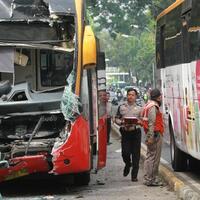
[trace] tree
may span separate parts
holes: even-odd
[[[142,7],[141,3],[137,3],[140,1],[120,0],[99,0],[95,3],[97,4],[93,7],[89,7],[90,9],[90,13],[92,17],[97,24],[99,24],[99,30],[106,29],[110,32],[110,34],[114,36],[118,33],[131,34],[132,30],[134,24],[141,24],[142,29],[143,25],[147,24],[149,20],[146,16],[145,12],[145,7]]]
[[[137,80],[141,79],[144,83],[147,79],[149,83],[153,81],[153,73],[152,66],[155,61],[155,40],[153,31],[152,33],[150,33],[144,32],[140,37],[140,49],[139,47],[137,53],[134,57],[134,63]]]
[[[138,34],[144,31],[145,27],[150,23],[151,19],[147,14],[149,10],[154,18],[163,10],[176,0],[135,0],[136,1],[130,0],[87,0],[88,4],[89,12],[91,17],[98,26],[97,31],[104,29],[106,29],[110,32],[111,36],[115,37],[117,33],[130,34],[134,31],[134,25],[138,25],[140,32],[137,30]]]
[[[97,36],[100,38],[101,44],[101,48],[105,51],[106,55],[106,56],[109,60],[108,65],[110,67],[116,67],[122,71],[125,72],[131,72],[137,79],[137,81],[142,80],[148,80],[150,83],[152,80],[152,63],[154,60],[154,33],[148,34],[150,33],[145,32],[139,37],[132,35],[117,34],[116,38],[114,39],[111,37],[107,31],[103,31]]]
[[[166,8],[170,5],[176,1],[174,0],[166,0],[168,1],[164,0],[152,0],[154,1],[150,1],[149,4],[149,9],[150,9],[152,14],[154,17],[155,18]]]
[[[137,80],[152,82],[153,76],[153,70],[152,66],[155,61],[155,19],[158,14],[172,3],[176,1],[174,0],[103,0],[95,0],[97,1],[87,0],[93,3],[88,6],[88,14],[89,18],[92,23],[95,30],[98,34],[107,57],[109,58],[109,66],[121,68],[120,69],[127,72],[131,71],[137,78]]]

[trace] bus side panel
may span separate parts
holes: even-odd
[[[195,113],[194,115],[195,119],[195,134],[194,138],[195,146],[196,149],[194,157],[200,159],[200,153],[199,155],[200,149],[200,117],[200,60],[198,60],[198,61],[194,63],[194,71],[195,77],[194,81],[195,81],[194,85],[196,86],[194,94],[195,94],[194,99],[194,103],[195,109],[194,107]]]
[[[168,113],[171,118],[173,128],[174,132],[174,139],[176,140],[176,144],[180,147],[185,146],[186,141],[185,138],[186,123],[185,118],[185,107],[184,92],[185,91],[181,90],[181,87],[184,83],[184,76],[182,72],[182,68],[185,66],[179,65],[175,65],[177,66],[170,67],[166,67],[166,68],[162,70],[162,80],[164,80],[163,86],[164,98],[163,100],[165,112],[163,113]],[[183,150],[186,151],[186,149]]]
[[[187,91],[187,97],[186,95],[187,100],[186,111],[186,119],[188,127],[186,138],[187,143],[187,147],[189,154],[196,157],[194,154],[197,154],[194,152],[197,152],[197,148],[195,143],[197,142],[196,140],[196,136],[195,136],[197,128],[198,118],[200,117],[195,116],[195,113],[198,112],[194,110],[199,107],[195,105],[195,99],[197,99],[196,95],[197,91],[196,84],[196,62],[194,62],[186,64],[187,69],[187,78],[188,76],[187,86],[185,90]],[[198,71],[197,72],[198,74]],[[199,132],[199,129],[198,130]]]
[[[97,169],[101,169],[101,168],[105,167],[106,163],[107,147],[107,126],[106,117],[101,117],[99,120],[98,137],[98,156],[99,156],[98,158]]]
[[[67,141],[59,148],[52,152],[53,158],[53,169],[51,172],[55,174],[64,174],[73,173],[84,172],[89,171],[91,167],[90,156],[90,150],[89,133],[89,129],[88,122],[81,116],[79,116],[72,125],[71,132]]]
[[[198,159],[200,159],[200,154],[199,156],[200,148],[200,136],[199,132],[200,126],[200,119],[199,115],[200,105],[200,61],[196,61],[198,62],[194,62],[170,67],[166,67],[165,69],[161,70],[162,80],[165,80],[165,83],[163,85],[164,101],[164,105],[165,113],[169,113],[172,121],[172,125],[174,132],[174,138],[178,147],[183,151],[189,154]]]
[[[182,86],[184,93],[183,99],[184,103],[183,105],[184,107],[184,113],[182,117],[182,121],[184,122],[184,126],[182,126],[182,136],[183,134],[182,141],[183,141],[181,146],[180,147],[182,150],[196,158],[200,159],[199,150],[198,150],[200,142],[199,139],[199,115],[198,100],[199,102],[198,96],[199,90],[198,79],[199,75],[198,62],[194,61],[196,62],[186,63],[182,65],[182,72],[183,76],[182,78],[183,82]]]

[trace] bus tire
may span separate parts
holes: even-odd
[[[170,136],[170,149],[171,161],[172,167],[174,170],[175,171],[183,171],[187,170],[187,155],[177,147],[174,137],[174,134],[173,129],[171,124],[171,122],[169,126]]]
[[[83,172],[81,173],[75,174],[74,177],[74,184],[77,186],[81,186],[88,185],[90,181],[90,172]]]
[[[193,156],[189,156],[189,170],[192,171],[199,171],[200,169],[200,160],[196,160],[198,159],[191,157]]]

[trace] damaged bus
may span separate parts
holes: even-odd
[[[76,182],[84,184],[88,184],[90,179],[90,172],[92,168],[97,170],[105,166],[106,162],[106,109],[104,108],[100,115],[98,95],[98,91],[104,91],[106,87],[105,82],[105,57],[103,53],[99,51],[99,44],[90,26],[86,24],[85,2],[82,0],[0,0],[0,182],[1,182],[33,174],[48,174],[48,176],[61,175],[69,175]]]

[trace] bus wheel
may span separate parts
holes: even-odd
[[[90,172],[82,172],[84,173],[79,173],[74,175],[74,183],[77,187],[78,186],[88,185],[90,181]]]
[[[189,170],[192,171],[199,171],[200,169],[200,160],[198,160],[194,158],[191,156],[189,156]]]
[[[175,171],[185,171],[187,168],[187,155],[183,152],[177,147],[175,142],[173,129],[171,123],[170,124],[170,128],[169,126],[170,134],[170,149],[171,159],[172,167],[174,170]]]

